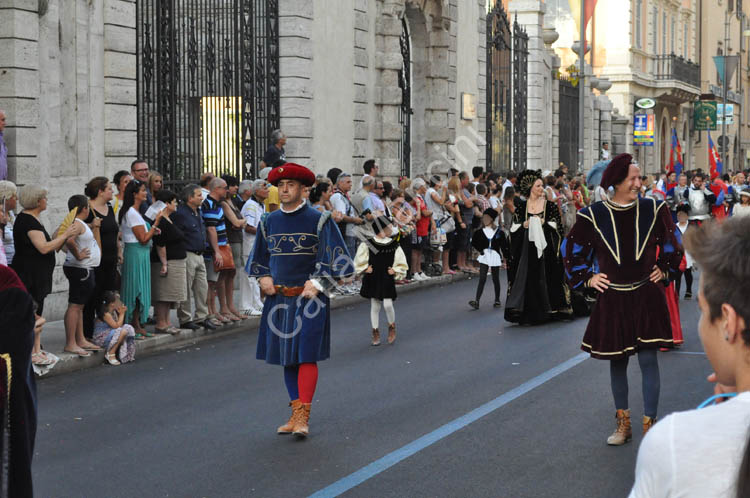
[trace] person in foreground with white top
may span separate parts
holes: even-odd
[[[730,219],[720,223],[706,223],[686,233],[685,246],[701,269],[698,299],[701,314],[698,329],[707,357],[715,371],[708,380],[716,383],[715,393],[722,396],[717,401],[729,400],[707,408],[671,414],[653,427],[642,442],[638,456],[634,486],[630,498],[690,497],[750,497],[750,448],[748,442],[750,423],[750,261],[750,219]]]
[[[68,199],[68,210],[76,210],[76,216],[72,224],[80,224],[83,232],[75,238],[68,239],[66,244],[67,256],[63,266],[64,273],[69,282],[68,306],[64,319],[66,338],[65,352],[75,354],[81,357],[91,356],[91,351],[98,351],[102,349],[84,338],[83,323],[83,309],[93,293],[95,288],[95,270],[101,262],[101,252],[99,231],[101,224],[101,218],[94,218],[92,224],[93,230],[83,221],[90,215],[89,199],[84,195],[74,195]]]

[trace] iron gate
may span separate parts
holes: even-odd
[[[578,107],[579,101],[579,89],[568,80],[560,77],[559,85],[559,161],[569,167],[571,171],[578,167],[578,141],[579,111]]]
[[[402,19],[402,33],[400,39],[400,45],[402,57],[402,68],[399,72],[399,84],[402,94],[402,102],[399,109],[399,121],[401,125],[402,133],[399,145],[399,156],[401,160],[401,176],[411,177],[411,116],[413,112],[411,105],[411,51],[409,30],[406,15]]]
[[[528,62],[528,35],[524,29],[520,27],[516,18],[513,29],[513,155],[513,170],[518,171],[526,170],[527,164],[527,100],[528,78],[527,72]]]
[[[499,0],[488,14],[486,31],[487,39],[487,121],[486,158],[488,171],[505,171],[510,169],[512,117],[511,88],[512,69],[511,60],[511,39],[510,24],[502,4]]]
[[[279,77],[278,0],[140,0],[136,2],[137,30],[137,129],[138,156],[164,175],[165,184],[175,187],[198,179],[204,171],[218,175],[231,174],[241,178],[257,174],[257,167],[268,144],[271,132],[279,127]]]

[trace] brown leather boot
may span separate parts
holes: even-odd
[[[372,331],[372,341],[371,345],[374,346],[378,346],[381,344],[379,331],[377,328],[373,328]]]
[[[395,323],[391,323],[393,324],[389,324],[389,331],[387,340],[389,345],[391,345],[395,342],[396,338],[396,328]]]
[[[296,418],[294,427],[293,432],[294,435],[300,437],[306,437],[309,433],[309,421],[311,408],[311,404],[305,403],[306,404],[301,404],[301,406],[298,417]]]
[[[643,418],[642,424],[643,430],[643,435],[645,436],[646,434],[650,429],[657,421],[657,417],[652,418],[644,415]]]
[[[285,435],[292,434],[297,420],[299,418],[302,408],[302,404],[298,399],[290,402],[289,406],[293,407],[292,408],[292,414],[289,420],[285,425],[281,426],[277,429],[277,434],[281,435]]]
[[[630,417],[630,409],[626,410],[616,410],[616,416],[617,426],[615,431],[607,440],[607,444],[617,446],[624,444],[632,439],[632,429]]]

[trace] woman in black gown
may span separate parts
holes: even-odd
[[[518,183],[523,198],[516,200],[511,230],[511,259],[508,273],[509,287],[505,313],[505,321],[523,324],[539,324],[555,319],[571,319],[572,313],[569,288],[565,282],[560,247],[563,236],[563,227],[557,206],[545,198],[541,172],[531,170],[527,170],[519,174]]]

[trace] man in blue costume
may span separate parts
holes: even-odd
[[[322,213],[308,206],[302,196],[304,187],[313,186],[315,179],[314,173],[304,166],[288,163],[271,170],[267,180],[278,188],[281,208],[265,216],[259,225],[252,258],[247,269],[250,276],[257,278],[265,298],[259,333],[256,357],[271,364],[283,366],[285,383],[291,400],[292,416],[286,424],[278,428],[278,434],[294,434],[300,437],[307,437],[310,409],[318,378],[317,362],[330,357],[330,306],[325,291],[337,281],[353,275],[352,261],[340,232],[329,212]]]

